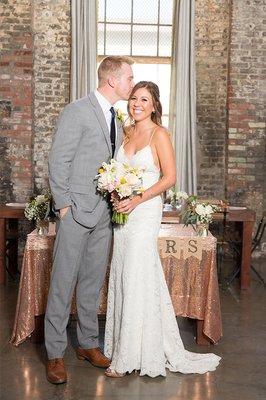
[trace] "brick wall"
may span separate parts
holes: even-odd
[[[47,158],[50,147],[54,129],[58,115],[69,99],[70,51],[70,0],[55,0],[47,2],[40,0],[25,0],[15,1],[9,0],[4,2],[0,12],[1,20],[0,47],[1,54],[0,67],[0,123],[1,127],[0,140],[0,170],[1,174],[0,183],[0,202],[13,201],[25,201],[35,192],[47,187]]]
[[[203,197],[225,198],[225,193],[226,156],[227,134],[227,114],[226,110],[227,94],[228,45],[229,29],[229,2],[226,0],[196,0],[195,31],[196,57],[197,101],[197,128],[199,141],[198,146],[198,194]]]
[[[34,95],[34,162],[35,190],[40,191],[48,186],[47,178],[48,172],[47,160],[53,134],[57,119],[60,112],[69,101],[70,56],[70,0],[60,0],[45,2],[42,0],[35,0],[33,10],[33,21],[35,42],[34,49],[34,82],[35,86]]]
[[[0,45],[1,58],[0,61],[0,77],[1,81],[0,88],[0,140],[1,150],[0,171],[1,175],[0,188],[0,202],[11,201],[23,201],[27,199],[32,190],[33,179],[32,176],[32,139],[33,135],[32,122],[32,97],[33,75],[33,36],[31,26],[31,0],[9,1],[2,2],[2,7],[0,11],[1,22]]]
[[[221,198],[227,196],[232,203],[241,205],[246,204],[257,211],[258,219],[262,212],[264,157],[264,147],[265,117],[263,113],[263,103],[262,82],[263,76],[262,53],[263,49],[262,36],[265,29],[263,25],[264,0],[196,0],[196,63],[197,85],[197,110],[199,143],[198,148],[198,191],[201,196]],[[69,100],[70,42],[70,0],[4,0],[1,12],[2,20],[0,38],[1,59],[0,64],[0,111],[1,123],[0,146],[0,167],[1,171],[0,190],[0,201],[24,201],[35,191],[47,187],[47,158],[58,114]]]
[[[229,200],[236,204],[249,206],[256,210],[258,220],[263,213],[263,186],[265,182],[265,101],[265,44],[263,50],[263,34],[266,30],[266,22],[264,17],[266,8],[264,0],[256,1],[241,0],[243,1],[233,1],[232,12],[230,57],[228,102],[229,108],[229,140],[228,147],[227,192]]]

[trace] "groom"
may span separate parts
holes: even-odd
[[[77,336],[78,340],[77,357],[82,360],[87,360],[96,366],[105,368],[109,366],[109,361],[102,353],[98,346],[98,324],[97,313],[100,292],[105,275],[109,255],[112,231],[111,230],[110,211],[107,201],[97,193],[95,177],[103,161],[107,162],[114,156],[122,141],[122,127],[116,119],[113,104],[119,100],[127,100],[133,86],[132,59],[125,57],[111,56],[105,58],[101,63],[98,70],[99,85],[97,90],[91,93],[86,97],[73,102],[66,106],[60,117],[49,158],[49,174],[50,184],[56,208],[60,216],[54,248],[54,260],[45,319],[45,342],[48,358],[46,372],[48,381],[54,384],[67,382],[67,375],[63,358],[67,343],[66,328],[70,312],[72,295],[76,286],[77,322]]]

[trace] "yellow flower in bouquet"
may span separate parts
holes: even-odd
[[[125,163],[121,163],[113,159],[108,163],[103,163],[98,172],[99,172],[96,178],[98,179],[97,188],[100,193],[105,196],[109,193],[116,193],[120,199],[121,199],[133,196],[133,195],[142,193],[144,189],[142,185],[142,179],[144,168],[134,168]],[[120,213],[113,210],[112,221],[118,224],[124,224],[127,220],[129,215]]]

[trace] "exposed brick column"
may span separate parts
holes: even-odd
[[[35,130],[34,143],[34,164],[35,186],[38,192],[48,187],[48,156],[56,123],[60,112],[69,101],[70,69],[70,5],[70,0],[61,0],[45,2],[41,0],[35,0],[33,3],[33,22],[35,42],[34,61],[34,81],[35,85],[34,100],[34,126]]]
[[[33,101],[32,97],[33,73],[33,36],[31,28],[31,0],[26,0],[12,1],[10,0],[5,2],[4,6],[1,10],[1,24],[0,47],[1,54],[0,69],[0,106],[1,130],[0,134],[1,152],[1,160],[0,165],[1,171],[0,192],[0,201],[25,201],[31,193],[33,180],[32,157],[32,139],[33,135],[32,124],[32,107]]]
[[[229,26],[229,6],[230,4],[228,0],[196,0],[196,32],[195,36],[196,50],[197,110],[197,128],[199,140],[198,153],[197,157],[198,161],[198,194],[203,197],[216,198],[225,198],[226,149],[227,143],[227,113],[226,109],[227,93],[228,44]]]
[[[250,1],[246,0],[238,1],[232,0],[232,20],[230,54],[229,85],[228,95],[229,117],[229,142],[228,149],[227,194],[232,204],[246,205],[255,210],[259,219],[263,209],[263,186],[265,178],[265,88],[265,59],[263,61],[263,33],[266,29],[263,17],[265,10],[265,4],[264,0]]]

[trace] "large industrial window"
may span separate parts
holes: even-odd
[[[172,30],[173,0],[98,0],[98,61],[108,55],[124,55],[131,56],[135,61],[134,68],[134,77],[135,83],[141,80],[151,80],[159,85],[161,96],[161,100],[163,107],[163,125],[168,126],[168,120],[170,85]],[[126,107],[125,102],[119,102],[118,106],[126,112]]]

